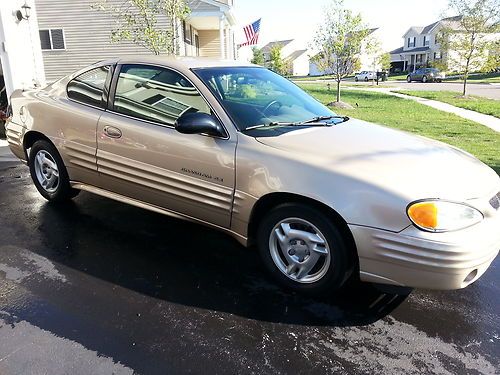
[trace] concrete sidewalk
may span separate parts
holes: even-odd
[[[482,125],[486,126],[495,131],[500,132],[500,119],[493,116],[457,107],[443,102],[397,93],[393,92],[391,88],[372,88],[368,89],[358,88],[348,88],[353,90],[374,91],[379,92],[398,97],[415,101],[417,102],[448,113],[452,113],[463,118],[476,122]]]

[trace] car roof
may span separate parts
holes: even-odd
[[[214,58],[196,57],[163,56],[149,55],[139,55],[139,56],[116,58],[115,62],[123,64],[145,64],[162,65],[182,70],[188,70],[194,68],[223,67],[259,67],[259,66],[251,63],[234,60]]]

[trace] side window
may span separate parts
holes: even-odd
[[[131,65],[122,65],[118,79],[114,101],[114,108],[116,112],[147,120],[158,122],[168,125],[173,125],[179,116],[188,112],[202,112],[210,114],[210,108],[194,86],[177,72],[164,68],[145,65]]]
[[[97,68],[96,68],[86,72],[76,77],[67,84],[67,94],[69,98],[82,103],[85,104],[104,108],[105,104],[103,100],[103,93],[107,76],[110,69],[109,65]]]

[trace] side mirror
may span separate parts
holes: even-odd
[[[196,112],[192,113],[186,113],[180,116],[176,121],[174,125],[176,130],[181,133],[186,134],[206,134],[212,136],[221,137],[225,137],[225,133],[224,129],[220,123],[212,116],[206,113],[200,112]]]

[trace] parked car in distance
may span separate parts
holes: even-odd
[[[354,76],[356,82],[357,82],[361,80],[362,81],[376,80],[377,76],[376,72],[372,71],[362,71]]]
[[[407,82],[420,81],[424,83],[429,82],[441,82],[445,77],[445,73],[440,71],[435,68],[419,68],[413,72],[409,73],[407,77]]]
[[[351,276],[364,281],[412,287],[439,289],[458,289],[473,283],[484,273],[496,256],[500,247],[500,178],[494,171],[466,152],[442,143],[366,122],[339,116],[286,79],[262,67],[231,61],[150,56],[102,61],[68,76],[42,89],[14,91],[5,132],[12,152],[28,164],[34,184],[42,196],[52,202],[64,202],[76,196],[82,190],[178,218],[194,221],[226,232],[244,245],[256,245],[267,270],[283,286],[304,293],[327,293],[342,286]]]

